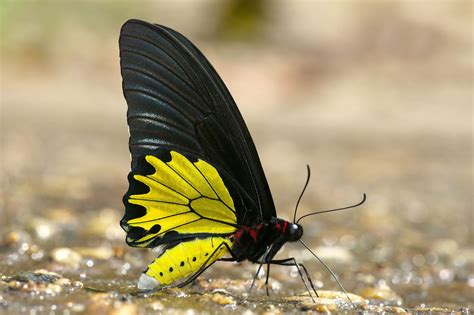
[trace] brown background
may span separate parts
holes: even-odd
[[[271,187],[279,215],[289,220],[306,175],[306,163],[312,166],[312,180],[299,212],[344,206],[359,201],[364,191],[368,196],[368,202],[360,209],[308,218],[304,223],[306,239],[314,247],[342,246],[351,252],[353,261],[344,265],[385,264],[393,268],[392,272],[374,275],[398,286],[393,277],[409,272],[426,284],[426,278],[418,270],[420,254],[426,264],[433,255],[438,259],[430,267],[430,283],[444,285],[441,270],[452,270],[454,281],[474,284],[472,235],[472,4],[468,1],[269,1],[256,1],[236,8],[231,1],[203,1],[86,2],[34,1],[5,2],[1,6],[1,168],[0,230],[23,229],[34,236],[35,220],[54,222],[47,214],[61,208],[85,224],[95,218],[99,210],[106,208],[116,226],[108,240],[122,245],[124,236],[117,225],[123,211],[121,198],[127,187],[126,176],[129,170],[129,155],[127,145],[126,106],[121,90],[117,41],[120,27],[128,18],[138,18],[172,27],[189,37],[213,63],[233,95],[253,136]],[[73,228],[68,237],[47,243],[57,246],[93,244],[89,239],[80,239],[82,224]],[[348,273],[350,289],[356,287],[354,274]],[[289,252],[303,255],[300,248],[291,247]],[[16,271],[4,265],[3,270]]]

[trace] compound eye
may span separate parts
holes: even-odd
[[[303,233],[302,227],[297,224],[291,224],[289,227],[289,231],[290,239],[291,241],[295,241],[300,239]]]

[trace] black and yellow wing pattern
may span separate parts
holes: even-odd
[[[143,287],[154,287],[158,284],[167,285],[190,274],[211,263],[226,253],[226,245],[231,246],[229,237],[240,225],[250,225],[276,216],[272,197],[251,136],[235,103],[220,77],[200,51],[181,34],[166,27],[137,20],[129,20],[123,25],[120,35],[120,60],[124,94],[128,105],[127,119],[130,132],[129,146],[132,157],[129,188],[124,197],[126,211],[121,223],[127,234],[127,243],[132,246],[158,248],[158,257],[147,269]],[[206,258],[211,250],[217,253],[211,258]]]
[[[226,235],[235,231],[237,222],[233,200],[217,171],[213,166],[202,160],[193,163],[181,154],[175,151],[170,151],[171,160],[167,163],[152,155],[146,155],[145,160],[154,168],[155,172],[149,175],[133,174],[133,179],[147,186],[149,190],[145,193],[129,195],[126,204],[142,206],[146,210],[143,216],[128,220],[126,223],[130,229],[136,228],[142,230],[143,234],[127,238],[129,245],[146,247],[154,241],[168,233],[178,233],[183,235],[192,234],[205,234]]]

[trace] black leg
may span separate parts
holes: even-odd
[[[262,262],[258,262],[258,261],[255,263],[259,263],[259,266],[257,271],[254,277],[253,278],[252,282],[248,291],[248,296],[250,295],[251,291],[253,288],[257,277],[263,265],[264,264],[268,263],[265,261],[268,254],[271,249],[271,247],[267,247],[266,251],[265,252],[262,257]],[[267,291],[267,297],[268,295],[268,273],[267,271],[266,281],[265,283]]]
[[[294,262],[290,264],[285,264],[288,266],[294,266],[294,264],[296,264],[300,266],[303,270],[313,291],[318,298],[319,296],[315,288],[311,278],[305,266],[301,263],[297,263],[295,259],[294,258],[290,258],[291,262],[292,261]]]
[[[295,258],[293,257],[292,257],[290,258],[279,260],[273,260],[267,263],[269,263],[277,265],[290,266],[294,266],[296,267],[305,286],[310,294],[311,298],[312,296],[307,286],[300,269],[298,268],[300,267],[302,268],[311,287],[317,298],[319,296],[317,292],[306,268],[303,264],[297,262]]]
[[[268,287],[269,277],[270,269],[270,265],[268,262],[267,267],[266,279],[265,283],[266,291],[267,296],[269,296],[269,291]]]
[[[247,293],[247,296],[250,296],[250,294],[255,284],[256,278],[257,278],[260,271],[262,267],[263,263],[261,263],[258,268],[257,271],[254,276],[252,280],[251,284]]]

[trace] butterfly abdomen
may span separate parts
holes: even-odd
[[[229,238],[221,237],[207,237],[186,242],[182,242],[171,248],[166,250],[151,263],[146,271],[140,279],[138,285],[139,289],[148,290],[155,289],[163,286],[167,286],[178,280],[185,278],[199,271],[203,266],[212,264],[215,261],[228,253],[227,247],[223,244],[225,243],[230,247],[232,244]]]

